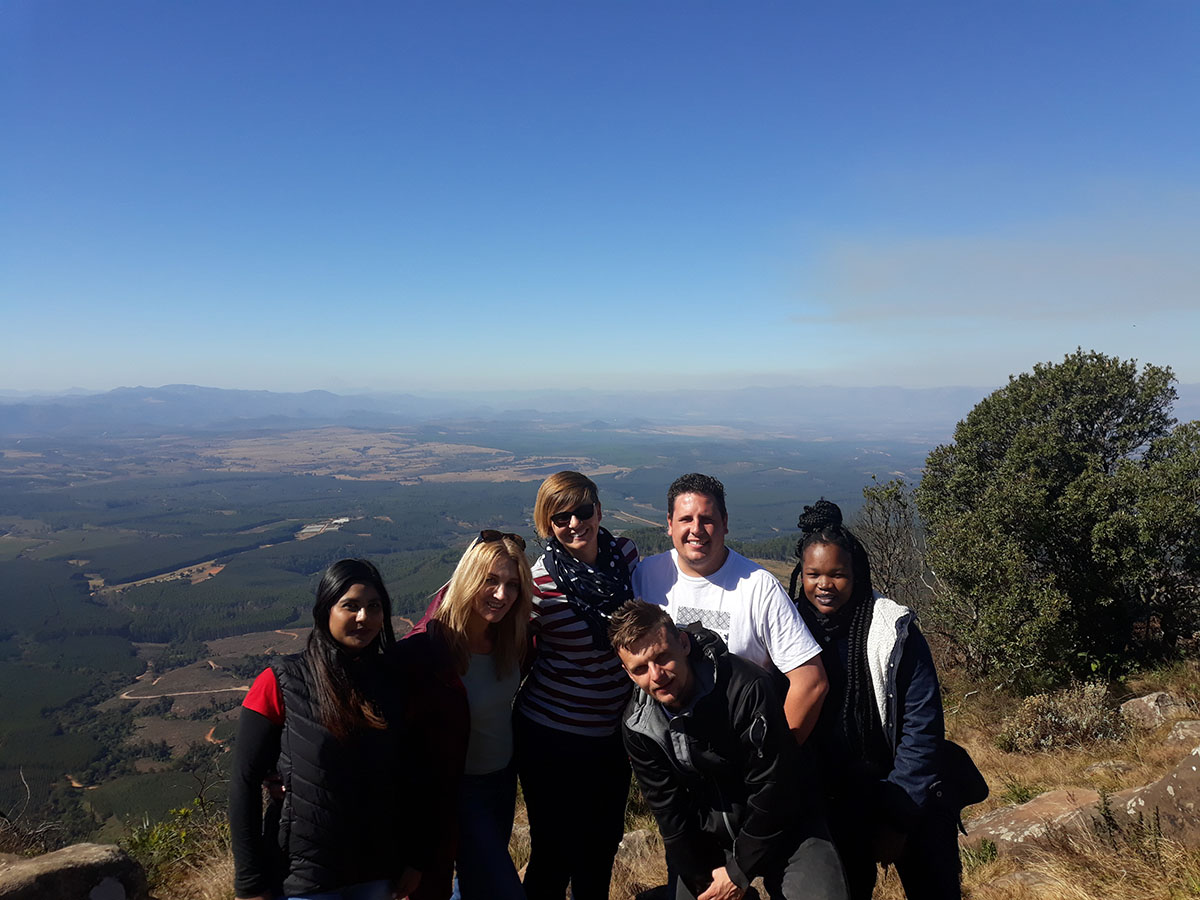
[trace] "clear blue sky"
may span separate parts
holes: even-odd
[[[5,0],[0,6],[0,389],[53,389],[181,382],[268,390],[696,386],[799,383],[990,385],[1082,346],[1173,367],[1183,382],[1200,380],[1200,4],[1193,2],[979,2],[842,4],[697,2],[326,2]]]

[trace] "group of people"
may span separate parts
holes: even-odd
[[[538,490],[533,519],[545,550],[531,567],[521,535],[480,531],[409,636],[394,639],[390,600],[380,572],[366,560],[340,560],[323,573],[305,652],[275,662],[256,679],[242,707],[229,800],[239,900],[389,900],[394,897],[523,900],[604,900],[623,830],[631,769],[659,825],[667,856],[670,895],[685,900],[740,900],[760,876],[772,898],[870,898],[878,863],[895,865],[909,898],[960,897],[956,830],[961,803],[952,783],[936,672],[911,611],[873,592],[867,553],[827,500],[804,508],[791,596],[770,573],[724,544],[729,525],[723,485],[710,475],[686,474],[669,486],[666,519],[673,549],[640,561],[634,542],[605,530],[597,485],[579,472],[558,472]],[[519,780],[528,815],[532,853],[522,881],[508,854]]]

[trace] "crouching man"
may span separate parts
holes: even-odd
[[[816,802],[820,792],[810,787],[779,696],[765,670],[727,651],[720,637],[698,625],[678,630],[664,608],[632,599],[611,616],[609,635],[626,671],[638,687],[623,715],[623,738],[641,789],[657,820],[671,867],[678,875],[677,900],[741,900],[754,877],[762,876],[771,898],[845,900],[848,896],[843,870]]]

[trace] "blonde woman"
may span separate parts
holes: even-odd
[[[439,591],[425,616],[412,633],[411,641],[430,643],[430,652],[447,660],[464,688],[470,718],[465,765],[458,800],[455,897],[469,900],[525,900],[522,886],[507,850],[514,817],[517,776],[513,758],[512,704],[520,683],[531,609],[532,580],[523,537],[484,529],[466,550],[448,583]]]
[[[538,653],[517,702],[515,721],[518,765],[530,824],[531,856],[524,883],[527,900],[562,900],[569,882],[574,900],[607,900],[615,851],[623,835],[624,814],[631,772],[619,731],[620,717],[632,687],[607,637],[608,617],[633,595],[630,578],[639,558],[635,545],[627,538],[616,538],[601,526],[602,511],[595,483],[580,473],[566,470],[548,477],[538,491],[534,512],[536,530],[547,542],[545,553],[533,566],[534,594],[533,631]]]

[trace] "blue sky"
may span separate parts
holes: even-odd
[[[47,389],[185,383],[275,390],[670,387],[769,384],[991,385],[1080,347],[1173,367],[1182,382],[1200,382],[1200,3],[984,2],[838,4],[669,2],[73,2],[5,0],[0,22],[0,301],[3,305],[0,389]]]

